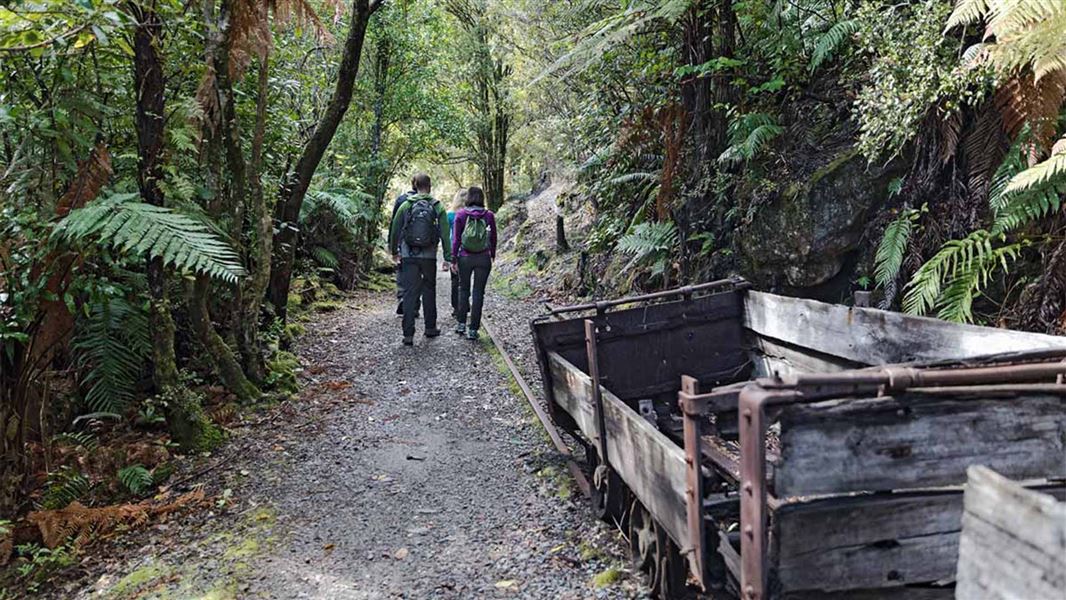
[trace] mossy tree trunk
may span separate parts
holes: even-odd
[[[210,280],[207,276],[200,275],[189,285],[188,302],[189,317],[195,334],[207,353],[212,357],[222,382],[228,390],[237,396],[241,402],[250,402],[255,400],[261,395],[255,385],[248,380],[236,355],[218,332],[211,321],[208,303]]]
[[[134,83],[137,96],[136,125],[138,140],[138,183],[141,196],[146,203],[162,207],[166,201],[158,183],[163,179],[165,88],[162,55],[162,21],[152,2],[130,2],[128,6],[136,24],[134,34]],[[150,298],[149,320],[152,328],[153,377],[158,392],[163,392],[180,387],[174,345],[175,328],[167,295],[165,267],[161,259],[150,260],[147,269]],[[201,447],[205,435],[213,429],[197,402],[191,403],[168,403],[166,412],[167,422],[173,439],[184,448],[193,449]]]

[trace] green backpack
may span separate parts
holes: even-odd
[[[485,212],[479,213],[469,213],[466,222],[461,239],[461,244],[464,249],[472,253],[479,253],[485,251],[489,245],[489,235],[487,222],[485,218]]]

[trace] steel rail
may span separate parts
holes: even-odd
[[[536,398],[529,386],[499,339],[484,320],[481,325],[502,357],[515,381],[525,396],[541,424],[559,453],[567,460],[568,467],[580,491],[587,497],[591,497],[591,489],[589,481],[580,465],[574,458],[570,449],[560,435],[558,430]]]

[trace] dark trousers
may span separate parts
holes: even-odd
[[[437,314],[436,307],[436,259],[404,258],[401,264],[401,283],[404,294],[402,327],[404,337],[414,336],[418,305],[421,300],[426,330],[436,329]]]
[[[457,272],[451,272],[450,275],[451,291],[451,304],[453,316],[457,316],[458,312],[459,296],[459,276]]]
[[[469,328],[473,330],[479,330],[481,322],[485,290],[492,264],[491,257],[486,254],[459,257],[459,299],[457,313],[458,322],[466,323],[468,312],[470,317]]]

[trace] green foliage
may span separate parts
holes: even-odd
[[[202,223],[169,209],[135,201],[137,194],[117,194],[72,212],[56,226],[55,235],[70,242],[94,240],[99,244],[124,253],[161,259],[169,266],[181,270],[209,275],[230,282],[236,282],[244,273],[240,260],[229,245]]]
[[[812,72],[816,71],[823,63],[833,57],[840,49],[846,41],[859,31],[860,27],[859,21],[855,19],[845,19],[836,23],[818,38],[811,59],[809,69]]]
[[[15,551],[17,558],[16,569],[28,592],[35,593],[39,591],[41,584],[54,574],[76,564],[76,551],[71,545],[67,544],[52,549],[33,543],[16,546]]]
[[[864,84],[855,102],[855,115],[860,124],[859,148],[870,161],[894,156],[918,132],[920,124],[932,107],[939,106],[946,112],[954,112],[961,106],[975,106],[987,96],[992,80],[992,72],[985,68],[967,70],[956,68],[960,46],[958,39],[943,36],[941,30],[950,10],[950,5],[940,1],[886,5],[875,0],[867,0],[861,5],[854,18],[860,25],[857,34],[863,54],[872,61],[868,71],[862,74]]]
[[[62,509],[72,502],[86,498],[91,490],[91,485],[87,477],[81,472],[69,466],[64,466],[53,472],[49,473],[45,491],[39,503],[40,509]]]
[[[117,477],[120,482],[129,492],[135,496],[142,496],[155,486],[155,480],[151,471],[140,464],[135,464],[123,468],[118,471]]]
[[[1011,232],[1061,209],[1062,194],[1066,194],[1066,177],[1052,175],[1040,181],[1021,186],[1016,185],[1020,175],[1031,176],[1040,166],[1028,169],[1028,151],[1030,139],[1028,132],[1024,132],[1015,142],[994,174],[989,195],[989,205],[994,215],[993,232]]]
[[[884,287],[895,281],[899,273],[913,229],[921,214],[922,210],[910,208],[902,211],[899,216],[886,227],[875,256],[875,267],[874,278],[878,286]]]
[[[87,307],[87,314],[81,318],[72,345],[76,355],[75,363],[84,374],[80,382],[86,387],[85,402],[92,411],[122,413],[133,397],[137,382],[145,371],[145,359],[151,355],[150,333],[146,311],[120,297],[104,297]]]
[[[87,432],[74,431],[72,432],[63,432],[53,436],[52,443],[58,445],[67,445],[73,447],[81,447],[88,451],[95,450],[99,445],[99,441],[93,433]]]
[[[676,225],[671,222],[645,222],[634,227],[632,231],[621,238],[616,249],[632,258],[627,268],[638,266],[649,266],[649,274],[654,277],[664,275],[670,266],[670,260],[678,245],[679,235]]]
[[[288,393],[296,393],[299,389],[296,373],[300,366],[298,358],[293,353],[279,351],[268,361],[268,372],[266,386],[273,390]]]
[[[750,160],[774,138],[783,132],[783,128],[779,126],[774,118],[770,115],[758,113],[749,113],[734,117],[729,124],[728,130],[730,146],[719,156],[718,161],[724,163],[738,163]]]

